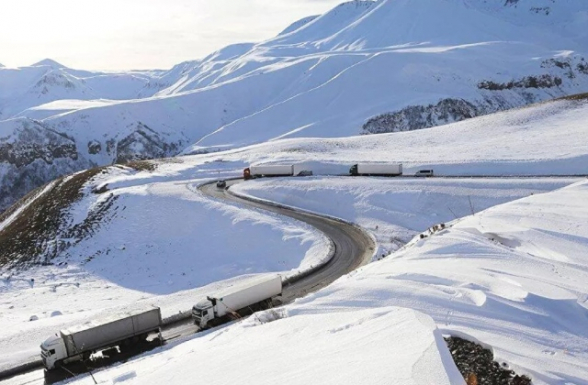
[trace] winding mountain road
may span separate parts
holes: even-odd
[[[230,192],[230,186],[244,181],[240,180],[227,180],[227,189],[217,188],[215,182],[202,185],[197,188],[200,193],[211,198],[251,208],[260,209],[283,215],[308,224],[325,234],[332,242],[331,256],[324,264],[314,267],[309,271],[293,278],[288,279],[284,286],[283,295],[284,304],[327,286],[340,277],[369,262],[374,254],[375,244],[371,237],[361,228],[343,221],[321,216],[313,213],[301,211],[274,203],[236,195]],[[0,372],[0,381],[11,378],[10,384],[35,383],[43,378],[42,364],[40,359],[5,371]],[[166,343],[195,333],[199,330],[193,323],[190,317],[182,320],[168,324],[162,328],[162,335]],[[25,374],[20,382],[15,376]],[[191,309],[186,309],[188,315]]]
[[[328,262],[312,271],[309,275],[292,280],[284,289],[284,300],[288,302],[296,298],[302,297],[308,293],[318,290],[328,285],[341,276],[348,273],[369,262],[373,255],[375,246],[371,237],[364,231],[358,227],[349,223],[308,212],[301,211],[288,207],[273,203],[235,195],[230,192],[230,187],[243,181],[239,179],[227,181],[227,189],[218,188],[213,184],[204,184],[198,188],[204,195],[229,202],[243,204],[250,207],[259,208],[295,219],[311,225],[323,233],[333,242],[334,248],[333,256]]]

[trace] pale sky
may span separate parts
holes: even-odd
[[[183,61],[201,58],[214,51],[232,43],[258,41],[272,37],[293,22],[305,16],[322,13],[345,0],[5,0],[0,3],[0,64],[11,67],[30,65],[48,57],[72,68],[94,70],[152,69],[157,68],[166,69]]]

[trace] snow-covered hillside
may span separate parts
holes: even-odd
[[[288,163],[305,161],[318,174],[313,177],[254,181],[234,188],[237,193],[247,193],[343,218],[361,224],[378,240],[377,258],[394,251],[430,226],[523,197],[560,188],[585,178],[444,179],[323,177],[320,170],[346,170],[357,161],[404,161],[407,175],[421,167],[432,167],[440,174],[458,174],[463,170],[477,174],[564,174],[586,172],[585,124],[588,114],[587,102],[558,101],[520,110],[504,112],[438,128],[410,132],[337,139],[290,139],[223,152],[111,167],[106,170],[82,172],[49,185],[0,218],[1,306],[5,328],[0,332],[0,351],[12,352],[0,358],[1,367],[37,355],[39,341],[53,331],[130,303],[160,305],[166,315],[189,309],[195,296],[207,289],[200,286],[236,275],[273,271],[293,271],[316,264],[325,254],[324,238],[312,230],[295,222],[204,198],[195,187],[204,181],[237,176],[252,162]],[[373,319],[374,313],[355,313],[350,319]],[[536,367],[522,363],[523,373],[536,373]],[[422,343],[437,340],[423,335]],[[332,339],[327,346],[339,349]],[[383,338],[382,334],[373,334],[373,340]],[[34,314],[40,320],[28,322]],[[574,190],[569,194],[580,194],[582,190]],[[485,135],[491,128],[494,135]]]
[[[533,384],[588,383],[588,337],[585,326],[588,315],[588,204],[588,184],[585,180],[553,192],[535,195],[486,210],[453,222],[423,239],[416,237],[401,250],[380,261],[364,267],[319,292],[299,301],[287,311],[298,316],[341,310],[353,311],[391,306],[406,307],[429,314],[444,333],[465,337],[491,347],[497,360],[506,363],[517,371],[532,376]],[[408,213],[398,212],[397,206],[405,207],[401,194],[382,195],[377,186],[365,186],[362,190],[327,180],[310,183],[302,181],[279,187],[275,198],[280,202],[289,203],[304,209],[317,210],[319,203],[329,212],[344,218],[383,223],[396,224],[418,209],[407,209]],[[271,196],[273,190],[264,184],[247,188],[250,194]],[[346,199],[354,201],[353,211],[340,202]],[[337,191],[337,200],[317,196],[321,193],[331,196]],[[310,198],[307,193],[310,184],[314,190]],[[380,194],[389,199],[373,199]]]
[[[570,383],[583,384],[588,374],[588,341],[583,328],[588,310],[586,280],[588,238],[587,185],[585,180],[553,192],[541,193],[575,181],[571,179],[521,180],[391,180],[355,177],[351,183],[341,178],[292,178],[283,185],[277,180],[248,183],[237,190],[359,222],[377,235],[379,241],[403,227],[413,232],[436,223],[445,222],[445,229],[414,240],[398,251],[335,282],[332,286],[279,310],[262,313],[222,330],[202,334],[94,374],[98,382],[154,384],[169,381],[188,384],[204,367],[219,368],[212,383],[228,383],[246,375],[255,377],[257,383],[274,383],[276,378],[289,385],[319,379],[324,383],[362,383],[366,380],[398,384],[462,383],[440,334],[463,336],[491,348],[498,362],[532,377],[534,384]],[[34,353],[40,339],[50,330],[78,322],[122,303],[158,303],[169,313],[186,308],[202,289],[179,290],[199,277],[197,269],[182,277],[186,262],[201,263],[208,258],[184,256],[176,246],[190,239],[195,250],[203,247],[221,231],[239,239],[250,224],[230,230],[229,222],[217,216],[223,211],[234,217],[235,209],[215,201],[202,216],[193,212],[198,223],[192,228],[202,239],[182,233],[190,204],[201,207],[200,198],[179,181],[189,176],[210,175],[222,170],[223,163],[201,164],[190,162],[162,165],[157,173],[138,173],[114,169],[92,182],[98,187],[107,181],[114,194],[127,201],[153,200],[153,204],[128,206],[97,230],[97,236],[79,243],[72,251],[120,243],[108,253],[100,253],[84,263],[70,251],[55,260],[62,263],[53,267],[37,267],[16,273],[4,283],[2,298],[8,318],[0,342],[12,348],[1,360],[5,365]],[[145,224],[153,217],[171,218],[141,236],[157,249],[157,243],[172,250],[164,267],[157,262],[157,275],[150,271],[150,259],[127,242],[136,235],[116,235],[125,227],[147,228],[135,216],[143,214]],[[236,262],[243,260],[243,247],[228,243],[223,250]],[[140,260],[148,263],[124,280],[119,265],[127,266]],[[475,215],[454,221],[452,212],[461,215],[470,211],[469,196],[476,210]],[[276,234],[264,231],[246,236],[261,236],[271,245]],[[25,376],[8,380],[8,384],[43,381]],[[254,217],[264,227],[275,220],[255,212]],[[487,206],[535,193],[527,198],[484,210]],[[93,383],[90,377],[80,377],[75,383]],[[298,250],[292,243],[279,253]],[[84,204],[105,198],[87,196]],[[35,322],[27,321],[32,314],[41,317]],[[165,226],[166,242],[158,237]],[[253,213],[242,210],[239,215],[247,217]],[[265,262],[247,253],[257,264]],[[279,225],[278,232],[293,227]],[[81,213],[79,204],[73,212]],[[34,287],[28,278],[35,277]]]
[[[180,64],[166,72],[109,76],[87,76],[48,64],[15,71],[24,83],[14,83],[14,70],[9,80],[0,80],[2,94],[6,89],[18,105],[23,96],[30,105],[30,91],[39,96],[18,121],[0,123],[0,146],[30,141],[23,131],[27,125],[40,124],[46,131],[66,135],[74,142],[77,157],[99,165],[131,159],[170,156],[178,153],[191,143],[190,152],[207,152],[288,137],[332,137],[423,128],[570,94],[588,91],[588,40],[584,26],[588,17],[588,6],[584,0],[488,2],[481,0],[381,0],[347,2],[322,15],[299,20],[275,38],[257,44],[246,43],[229,46],[200,60]],[[8,192],[16,179],[21,184],[40,185],[53,166],[44,159],[35,165],[17,165],[0,150],[0,161],[12,176],[0,182]],[[41,136],[35,140],[35,157],[41,159],[55,143]],[[117,99],[144,98],[139,100],[82,103],[70,100],[89,98]],[[57,157],[70,164],[58,173],[85,166],[70,157]],[[25,191],[16,188],[8,200],[21,196]],[[32,84],[25,88],[12,84]],[[17,114],[21,108],[9,107]],[[55,98],[69,101],[56,103]]]

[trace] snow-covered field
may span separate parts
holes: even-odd
[[[266,312],[224,329],[200,335],[186,342],[168,347],[94,374],[99,383],[153,384],[162,382],[189,383],[202,372],[202,368],[216,369],[211,383],[227,383],[243,378],[254,378],[257,384],[275,383],[298,384],[313,381],[320,383],[337,383],[452,384],[463,383],[440,337],[442,333],[465,337],[491,347],[498,361],[505,362],[519,373],[530,375],[535,384],[588,384],[588,335],[584,326],[588,317],[588,208],[585,203],[588,198],[588,182],[580,181],[568,187],[506,203],[449,223],[447,228],[422,239],[417,237],[401,250],[340,279],[330,286],[280,310]],[[89,377],[83,377],[73,382],[81,384],[93,383]]]
[[[225,361],[216,354],[204,360],[200,348],[232,351],[230,357],[256,356],[260,363],[270,352],[297,357],[280,367],[293,384],[309,378],[296,362],[317,363],[332,375],[354,377],[384,351],[390,352],[383,370],[373,370],[374,381],[423,383],[422,370],[408,373],[406,367],[417,367],[423,362],[446,383],[454,383],[454,369],[428,317],[432,317],[438,330],[462,333],[493,347],[498,357],[539,383],[587,383],[586,320],[587,190],[582,178],[462,179],[369,178],[317,177],[252,181],[233,188],[235,192],[250,194],[361,223],[378,238],[380,253],[387,254],[432,225],[476,213],[450,225],[454,226],[423,240],[410,241],[409,245],[287,308],[287,318],[253,328],[254,319],[195,339],[97,374],[103,384],[136,371],[135,383],[154,383],[176,376],[180,366],[195,379],[206,361],[211,367]],[[70,225],[81,222],[89,210],[111,196],[115,203],[92,237],[82,240],[54,260],[56,266],[39,266],[23,271],[1,271],[0,312],[3,327],[0,333],[0,365],[18,362],[37,353],[39,342],[57,329],[128,304],[159,304],[168,315],[189,308],[202,285],[241,274],[297,269],[324,256],[324,238],[304,225],[267,214],[205,199],[195,188],[201,181],[238,176],[249,163],[281,163],[309,161],[314,170],[344,170],[359,161],[403,161],[407,174],[423,167],[433,167],[437,174],[455,175],[465,171],[480,174],[584,174],[588,152],[585,127],[588,105],[584,102],[556,102],[417,132],[323,140],[291,139],[211,154],[185,157],[160,162],[156,170],[139,172],[127,167],[112,167],[89,184],[82,199],[69,209]],[[397,358],[395,340],[407,341],[400,346],[415,346],[414,350],[403,349],[406,360]],[[336,367],[323,360],[331,351],[340,355]],[[345,338],[331,338],[334,330],[349,330]],[[235,372],[223,371],[219,381],[234,379]],[[324,351],[312,342],[325,337]],[[246,371],[261,367],[250,363],[239,369]],[[257,249],[254,240],[263,239],[263,250]],[[488,207],[527,197],[483,212]],[[255,338],[267,329],[268,338]],[[371,342],[357,347],[362,338]],[[284,335],[284,345],[274,340]],[[406,377],[395,377],[393,373],[406,373]],[[298,358],[302,348],[307,359]],[[35,314],[40,320],[28,321]],[[103,194],[90,192],[105,189]]]
[[[531,376],[535,384],[588,384],[588,336],[586,326],[588,319],[588,183],[583,181],[557,191],[533,196],[498,206],[454,222],[451,227],[423,240],[417,238],[402,250],[383,260],[369,265],[338,281],[324,290],[299,301],[292,308],[302,313],[396,306],[408,307],[430,315],[444,332],[477,340],[492,347],[498,360],[506,362],[517,371]]]
[[[358,224],[369,231],[376,237],[379,248],[376,257],[380,258],[396,250],[408,242],[415,236],[435,224],[446,223],[499,204],[542,192],[551,191],[579,180],[575,178],[545,178],[503,179],[497,178],[465,179],[385,178],[313,177],[315,178],[264,179],[236,185],[230,190],[238,195],[250,196],[279,202],[286,205],[339,218]]]
[[[82,322],[106,310],[130,305],[143,306],[154,304],[161,307],[164,317],[191,309],[199,294],[210,292],[211,288],[229,284],[232,278],[250,274],[277,271],[286,276],[305,270],[319,263],[328,256],[329,243],[323,235],[305,224],[260,211],[213,201],[202,196],[196,188],[207,179],[192,179],[181,181],[133,185],[134,170],[113,168],[108,180],[114,182],[110,192],[116,197],[115,204],[94,236],[72,247],[52,261],[53,266],[36,267],[23,271],[3,270],[0,276],[0,318],[4,327],[0,331],[0,347],[10,354],[0,355],[0,369],[37,356],[39,343],[59,329]],[[76,203],[71,210],[71,227],[83,221],[90,210],[109,196],[89,193],[87,198]],[[125,187],[115,188],[116,183],[124,181]],[[71,240],[57,238],[55,242],[66,242]],[[38,320],[29,322],[31,316],[38,316]]]

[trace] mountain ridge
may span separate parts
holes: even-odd
[[[60,68],[30,67],[21,72],[30,76],[21,82],[30,88],[4,87],[4,95],[0,90],[0,144],[23,140],[17,124],[40,125],[73,139],[78,157],[91,165],[104,165],[119,161],[215,151],[290,137],[333,137],[420,129],[542,101],[588,91],[588,39],[581,27],[588,18],[588,4],[578,0],[555,2],[551,0],[488,3],[482,0],[380,0],[375,2],[355,1],[341,4],[325,14],[295,22],[282,33],[263,42],[234,44],[200,59],[179,64],[168,71],[137,72],[121,74],[100,74]],[[40,181],[33,171],[21,169],[7,158],[0,158],[0,185],[10,185],[12,179],[5,178],[7,172]],[[8,69],[1,69],[0,84],[17,84],[7,74]],[[1,108],[7,97],[22,103],[22,107]],[[38,146],[51,154],[46,142],[38,138]],[[7,120],[14,117],[25,119],[7,124]],[[42,104],[33,104],[33,94]]]

